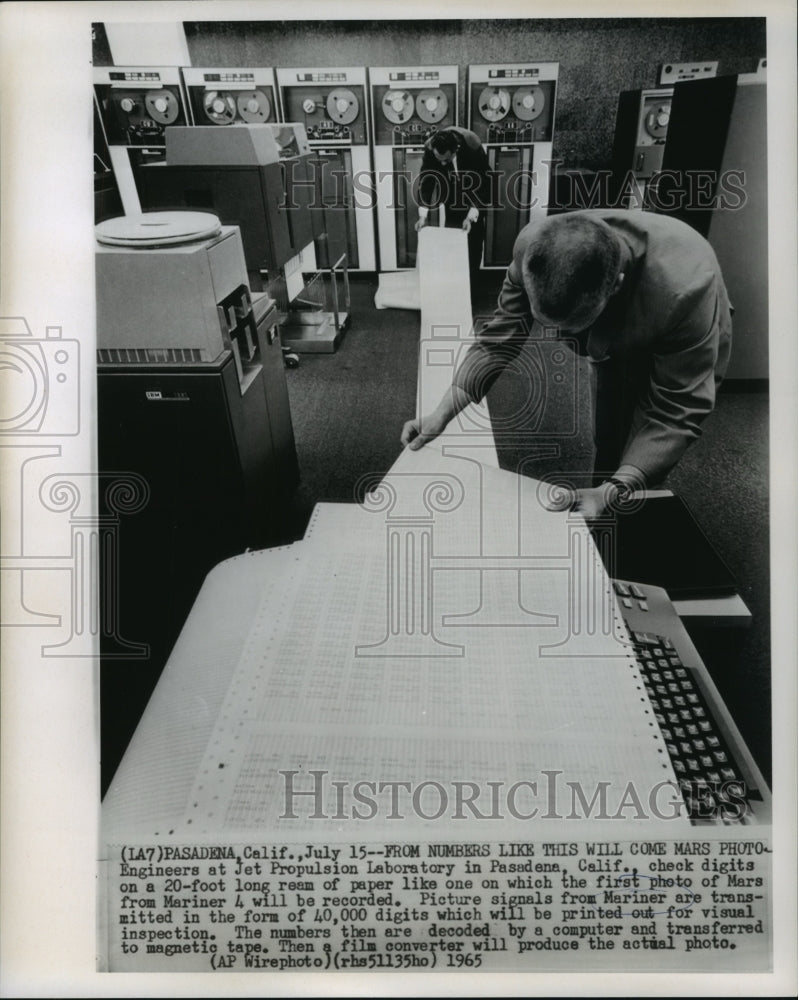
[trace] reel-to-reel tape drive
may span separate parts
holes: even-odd
[[[278,117],[274,73],[270,68],[183,68],[183,75],[194,125],[266,124],[276,121]]]
[[[381,112],[388,121],[395,125],[406,125],[415,114],[423,124],[436,125],[444,119],[449,109],[449,100],[445,91],[439,87],[437,88],[424,88],[414,96],[410,91],[403,89],[392,89],[385,92],[380,105]]]
[[[366,69],[355,68],[278,68],[276,75],[283,121],[300,123],[304,126],[313,155],[315,197],[313,201],[316,267],[333,268],[344,252],[347,256],[349,271],[376,271],[376,251],[374,230],[369,116],[366,98]]]
[[[626,207],[641,209],[647,206],[649,181],[661,170],[671,115],[673,87],[645,90],[625,91],[620,93],[613,146],[613,179],[612,200],[621,203]]]
[[[164,145],[164,129],[170,125],[185,124],[186,117],[178,69],[169,68],[135,68],[113,67],[96,69],[94,76],[95,92],[109,146],[131,146]]]
[[[417,239],[415,227],[418,216],[416,189],[426,140],[436,131],[458,123],[458,66],[422,66],[370,68],[371,105],[374,124],[374,157],[377,191],[377,208],[381,271],[389,271],[415,267]]]
[[[390,68],[370,68],[370,78],[373,120],[375,124],[375,146],[398,146],[423,143],[433,131],[457,123],[457,67],[394,67]]]
[[[653,99],[644,109],[642,120],[645,135],[653,142],[663,142],[666,136],[671,113],[671,104],[670,95],[661,99]],[[641,132],[641,142],[644,136]]]
[[[547,213],[556,93],[559,67],[557,63],[531,63],[527,64],[477,65],[469,66],[469,128],[482,140],[494,177],[495,201],[487,215],[483,267],[498,268],[509,264],[516,235],[536,214],[543,215]]]
[[[356,94],[350,88],[340,87],[334,89],[327,94],[324,103],[324,108],[330,120],[337,126],[348,126],[355,122],[360,112],[360,103]],[[310,115],[318,109],[319,104],[312,98],[304,98],[303,103],[303,110]]]
[[[469,126],[480,138],[484,144],[505,143],[526,144],[552,141],[552,135],[558,66],[555,62],[522,65],[488,66],[469,66]]]
[[[141,211],[135,174],[143,164],[162,160],[164,156],[166,127],[187,124],[186,104],[179,69],[175,67],[96,67],[93,72],[95,101],[108,149],[123,208],[126,214],[135,215]]]
[[[477,99],[477,107],[481,115],[487,122],[494,124],[506,118],[511,109],[516,118],[522,122],[532,121],[540,117],[548,103],[545,91],[538,85],[520,87],[513,93],[503,87],[495,86],[486,86],[481,90]]]
[[[337,143],[354,146],[368,144],[368,121],[365,97],[365,70],[351,69],[308,70],[278,69],[277,75],[285,121],[303,122],[310,143]]]

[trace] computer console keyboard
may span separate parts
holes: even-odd
[[[620,612],[626,622],[645,688],[661,731],[690,821],[693,825],[770,823],[771,817],[770,792],[709,674],[665,590],[659,587],[615,579],[613,583]]]

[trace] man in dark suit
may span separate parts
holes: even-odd
[[[700,433],[703,420],[714,408],[717,388],[725,374],[731,347],[731,306],[717,259],[709,243],[689,226],[667,215],[623,210],[584,210],[531,222],[518,236],[493,319],[479,331],[436,410],[404,424],[401,441],[414,450],[437,437],[464,407],[480,399],[513,357],[517,357],[534,323],[567,336],[592,367],[596,485],[563,498],[587,517],[598,517],[620,492],[659,485]]]
[[[461,228],[468,234],[469,268],[472,284],[479,271],[485,237],[485,216],[490,204],[490,192],[489,161],[478,137],[474,132],[454,125],[433,133],[426,143],[419,178],[419,219],[416,225],[417,231],[426,224],[429,209],[438,205],[445,206],[445,226]]]

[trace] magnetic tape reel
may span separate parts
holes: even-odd
[[[521,121],[531,121],[540,116],[545,106],[545,96],[543,90],[538,86],[525,86],[517,89],[513,95],[512,106],[515,114]]]
[[[164,89],[149,91],[145,96],[145,106],[150,117],[159,124],[166,125],[172,124],[177,118],[179,114],[179,105],[177,99],[171,91]]]
[[[256,123],[269,121],[271,109],[268,97],[260,90],[241,91],[237,96],[236,102],[239,115],[246,123]]]
[[[439,88],[429,88],[421,90],[416,99],[416,110],[419,117],[427,124],[435,124],[445,117],[448,110],[448,100],[443,90]]]
[[[412,95],[407,91],[389,90],[382,99],[382,109],[387,120],[393,124],[402,124],[408,121],[413,114],[414,106]]]
[[[506,89],[488,86],[483,89],[479,96],[478,107],[483,118],[490,122],[497,122],[506,116],[510,107],[510,95]]]
[[[359,112],[359,103],[355,94],[349,88],[336,88],[329,93],[326,103],[327,113],[332,120],[340,124],[346,125],[350,124],[356,119]]]
[[[670,102],[650,106],[645,115],[644,126],[647,133],[654,139],[664,139],[667,133],[671,110],[671,106]]]
[[[230,92],[208,91],[203,96],[203,109],[206,116],[213,123],[219,125],[226,125],[232,123],[236,117],[236,104]]]

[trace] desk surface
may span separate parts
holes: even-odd
[[[343,775],[394,778],[406,771],[416,780],[475,780],[490,773],[519,779],[545,766],[557,767],[587,788],[602,780],[645,788],[675,778],[641,708],[639,677],[611,586],[582,517],[545,510],[538,491],[545,485],[430,447],[405,454],[364,504],[318,504],[304,541],[289,547],[249,554],[222,564],[209,575],[105,801],[108,831],[136,828],[163,836],[280,828],[279,771],[299,765],[305,772],[322,765]],[[320,824],[287,824],[291,834],[321,833]],[[340,831],[324,829],[327,840]]]
[[[697,598],[672,601],[677,613],[686,623],[706,625],[745,627],[750,625],[752,620],[751,612],[739,594]],[[674,496],[672,490],[650,490],[640,495],[650,498]]]

